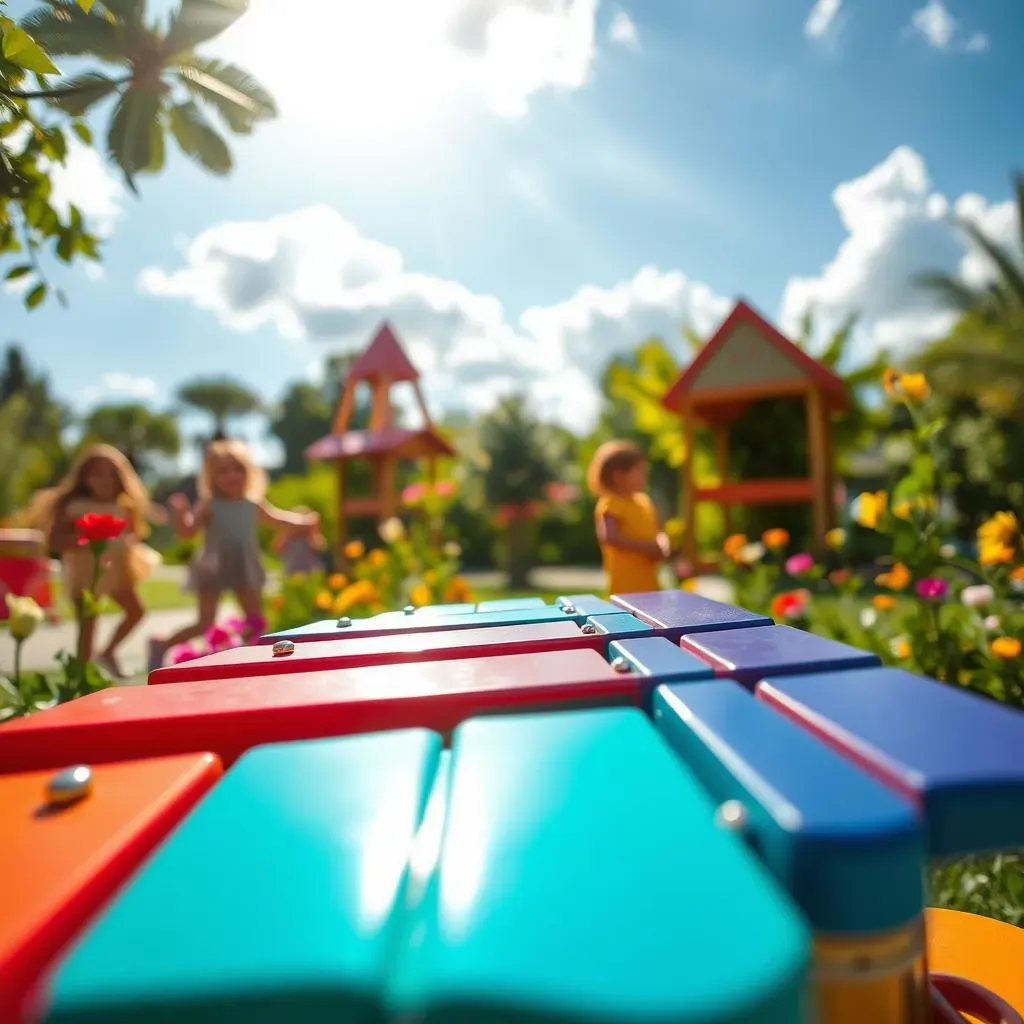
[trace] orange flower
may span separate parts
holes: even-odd
[[[989,566],[994,565],[1005,565],[1011,563],[1015,557],[1014,549],[1008,545],[995,543],[982,543],[979,547],[979,561],[981,565]]]
[[[802,617],[810,601],[810,592],[804,589],[786,592],[775,595],[771,602],[771,614],[774,619],[790,619]]]
[[[748,537],[744,534],[735,534],[726,538],[723,544],[723,550],[726,556],[736,560],[742,548],[748,543]]]
[[[902,563],[895,563],[889,572],[878,575],[875,581],[877,585],[898,591],[903,590],[910,584],[912,577],[908,568]]]
[[[788,546],[790,542],[790,535],[785,529],[779,528],[772,528],[764,532],[761,539],[766,548],[773,550],[782,549]]]
[[[388,556],[386,552],[379,548],[375,548],[370,551],[367,556],[367,560],[370,566],[375,568],[379,568],[387,564],[388,560]]]
[[[872,603],[875,609],[879,611],[890,611],[896,606],[896,602],[895,598],[888,594],[879,594],[874,597]]]
[[[331,607],[333,600],[332,594],[325,590],[321,590],[316,595],[314,601],[316,607],[321,610],[326,611]]]
[[[840,568],[832,571],[828,576],[828,580],[835,586],[840,586],[846,583],[852,578],[852,574],[850,570],[844,568]]]
[[[443,596],[444,601],[450,603],[468,603],[472,601],[472,590],[463,578],[456,576],[447,582],[444,589]]]
[[[920,373],[902,373],[888,367],[883,374],[883,386],[886,393],[890,396],[912,402],[925,400],[930,395],[930,389],[924,374]]]
[[[1009,579],[1014,582],[1024,582],[1024,566],[1019,566],[1010,571]]]
[[[357,540],[348,542],[343,549],[345,557],[351,560],[358,560],[363,556],[365,549],[364,544]]]
[[[908,660],[911,656],[912,652],[909,644],[906,640],[901,638],[893,642],[892,647],[893,654],[899,659],[904,660]]]
[[[333,590],[337,591],[343,589],[347,584],[347,577],[339,573],[335,573],[330,576],[327,581],[328,586]]]
[[[429,605],[432,600],[432,594],[428,586],[422,583],[413,587],[410,593],[410,603],[417,607],[423,607]]]
[[[991,652],[994,656],[1003,660],[1013,660],[1020,656],[1022,648],[1022,642],[1016,638],[1003,636],[993,639],[990,645]]]

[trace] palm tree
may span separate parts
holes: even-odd
[[[508,509],[510,514],[505,525],[506,568],[509,589],[528,589],[533,557],[534,518],[529,511],[531,504],[545,501],[547,487],[558,480],[560,464],[563,459],[559,438],[533,416],[525,396],[514,395],[502,398],[495,410],[481,420],[478,433],[478,444],[484,456],[483,485],[485,501],[492,510]]]
[[[243,384],[225,377],[221,378],[201,378],[182,385],[178,392],[178,400],[183,404],[210,416],[213,421],[213,439],[224,437],[230,420],[260,411],[262,403],[258,396]]]
[[[183,0],[166,26],[145,23],[145,0],[105,0],[106,15],[93,8],[88,14],[73,0],[48,0],[48,5],[30,12],[20,23],[51,55],[90,58],[110,67],[84,71],[55,88],[17,94],[22,98],[44,99],[73,116],[82,116],[103,99],[117,97],[106,138],[110,158],[120,167],[130,188],[136,192],[135,175],[162,170],[165,157],[165,133],[169,130],[182,152],[216,175],[228,174],[234,164],[227,143],[210,121],[202,105],[211,108],[232,134],[249,134],[257,123],[276,116],[275,104],[270,94],[243,69],[198,55],[194,48],[220,34],[245,12],[248,0]]]
[[[1017,418],[1024,418],[1024,176],[1016,175],[1014,180],[1017,208],[1017,240],[1013,246],[1004,246],[990,238],[976,225],[962,218],[956,220],[958,227],[987,258],[996,272],[991,282],[973,287],[955,275],[932,273],[918,278],[918,283],[933,293],[946,308],[960,314],[958,322],[948,336],[931,344],[914,359],[915,365],[928,373],[935,389],[950,396],[976,395],[984,406]]]
[[[90,412],[84,422],[84,437],[88,440],[108,443],[120,449],[138,472],[144,472],[150,468],[150,460],[154,455],[173,456],[179,454],[181,447],[181,437],[177,421],[173,415],[154,411],[139,402],[98,406]]]

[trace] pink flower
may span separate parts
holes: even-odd
[[[940,578],[930,577],[918,581],[915,586],[915,590],[918,596],[926,600],[941,600],[947,595],[949,586],[946,580]]]
[[[435,494],[440,497],[447,497],[453,495],[457,489],[453,481],[440,481],[435,485],[434,490]]]
[[[194,660],[204,655],[204,652],[192,645],[186,643],[173,648],[169,655],[170,663],[175,665]]]
[[[221,626],[215,625],[205,632],[205,639],[210,648],[215,651],[223,649],[228,646],[233,634]]]
[[[246,616],[245,623],[245,630],[250,632],[254,636],[259,636],[267,629],[267,620],[260,614]]]
[[[784,564],[785,571],[792,576],[796,576],[809,571],[813,568],[815,564],[813,556],[808,553],[798,553],[788,558]]]
[[[426,486],[421,483],[415,483],[405,487],[401,493],[401,502],[408,505],[415,504],[424,499],[426,492]]]
[[[242,634],[246,628],[246,620],[238,616],[233,616],[223,621],[223,627],[228,633],[238,635]]]

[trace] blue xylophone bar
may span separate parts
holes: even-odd
[[[932,1024],[930,978],[977,1021],[1012,1023],[1024,1007],[1024,930],[925,907],[923,880],[928,858],[1024,846],[1024,715],[957,688],[880,666],[874,656],[689,593],[613,596],[566,595],[551,606],[530,598],[406,611],[346,623],[330,620],[263,638],[261,644],[188,663],[186,676],[153,677],[169,684],[101,692],[0,727],[0,823],[25,860],[65,865],[80,851],[84,869],[17,891],[17,912],[0,915],[0,1018],[8,1024],[210,1024],[361,1021],[485,1024]],[[95,780],[70,802],[47,805],[44,780],[75,762],[90,766]],[[177,757],[200,782],[179,796],[183,767],[152,768]],[[17,874],[10,852],[0,845],[0,874]],[[163,808],[141,822],[139,801]],[[129,801],[132,779],[148,780]]]

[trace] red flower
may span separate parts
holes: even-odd
[[[91,544],[102,544],[118,538],[128,527],[128,521],[108,513],[88,513],[76,519],[74,523],[80,545]]]

